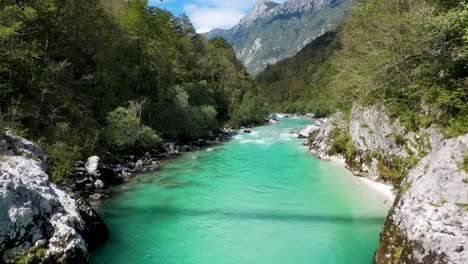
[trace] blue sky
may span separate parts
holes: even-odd
[[[189,16],[198,32],[206,32],[214,28],[218,28],[229,29],[239,22],[240,19],[247,13],[257,0],[165,0],[162,2],[159,0],[150,0],[150,4],[159,7],[167,9],[176,14],[186,13]],[[276,2],[283,2],[286,0],[273,0]]]

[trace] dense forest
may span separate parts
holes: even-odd
[[[153,147],[163,140],[183,140],[209,136],[224,125],[235,126],[245,125],[263,121],[262,111],[266,109],[255,98],[253,81],[236,57],[232,47],[225,41],[219,38],[208,41],[196,33],[187,15],[175,16],[167,11],[151,6],[144,0],[123,1],[119,0],[44,0],[22,1],[0,0],[0,104],[7,129],[36,142],[51,156],[54,164],[52,171],[53,179],[59,179],[71,169],[75,161],[92,154],[139,148],[143,149]]]
[[[313,112],[324,115],[340,110],[348,111],[355,101],[365,105],[380,103],[387,105],[391,116],[398,118],[411,130],[436,124],[443,128],[448,136],[454,136],[468,132],[468,1],[461,0],[358,0],[355,9],[336,35],[329,33],[319,38],[294,57],[272,66],[257,77],[263,100],[269,101],[275,110],[294,112]]]
[[[52,174],[58,180],[72,168],[73,162],[92,154],[151,148],[165,140],[184,140],[210,136],[222,126],[242,126],[261,122],[268,110],[295,112],[313,112],[322,117],[339,110],[346,111],[356,102],[363,104],[385,103],[391,115],[400,119],[410,130],[436,123],[445,128],[447,135],[457,135],[468,132],[468,4],[466,0],[358,0],[355,9],[336,32],[329,32],[315,40],[294,57],[270,66],[254,80],[238,60],[231,46],[221,38],[207,40],[197,33],[186,15],[175,16],[169,12],[149,5],[146,0],[46,0],[20,1],[0,0],[0,106],[7,129],[36,142],[51,156],[54,164]]]

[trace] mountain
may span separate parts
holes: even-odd
[[[330,56],[339,49],[341,45],[336,31],[329,31],[314,40],[303,48],[300,52],[273,65],[269,65],[265,70],[256,76],[260,97],[272,106],[275,111],[286,112],[309,112],[314,113],[318,116],[324,116],[333,113],[335,105],[334,99],[330,96],[329,86],[330,78]]]
[[[255,75],[262,71],[269,65],[294,55],[312,41],[326,32],[334,29],[341,24],[347,13],[354,5],[354,0],[289,0],[281,4],[267,0],[258,0],[250,11],[238,24],[229,30],[215,29],[205,34],[207,38],[221,37],[227,40],[234,48],[238,57],[246,66],[249,71]]]

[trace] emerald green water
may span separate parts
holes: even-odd
[[[131,263],[184,264],[232,264],[251,263],[255,264],[368,263],[372,263],[373,255],[389,204],[385,199],[340,166],[333,163],[319,160],[309,155],[299,140],[288,132],[297,131],[313,121],[284,119],[278,124],[255,128],[253,134],[243,134],[217,147],[215,152],[199,151],[165,163],[159,172],[137,176],[131,183],[120,187],[111,198],[102,204],[100,210],[111,231],[111,239],[102,247],[92,253],[91,263],[127,264]]]

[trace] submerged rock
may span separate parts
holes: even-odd
[[[77,201],[78,208],[81,216],[85,224],[84,229],[80,231],[81,234],[87,243],[88,248],[93,248],[98,246],[102,244],[107,240],[109,236],[109,232],[107,226],[100,217],[97,213],[89,204],[85,199],[79,198]]]
[[[279,123],[279,121],[275,119],[270,119],[268,120],[269,124],[275,124]]]

